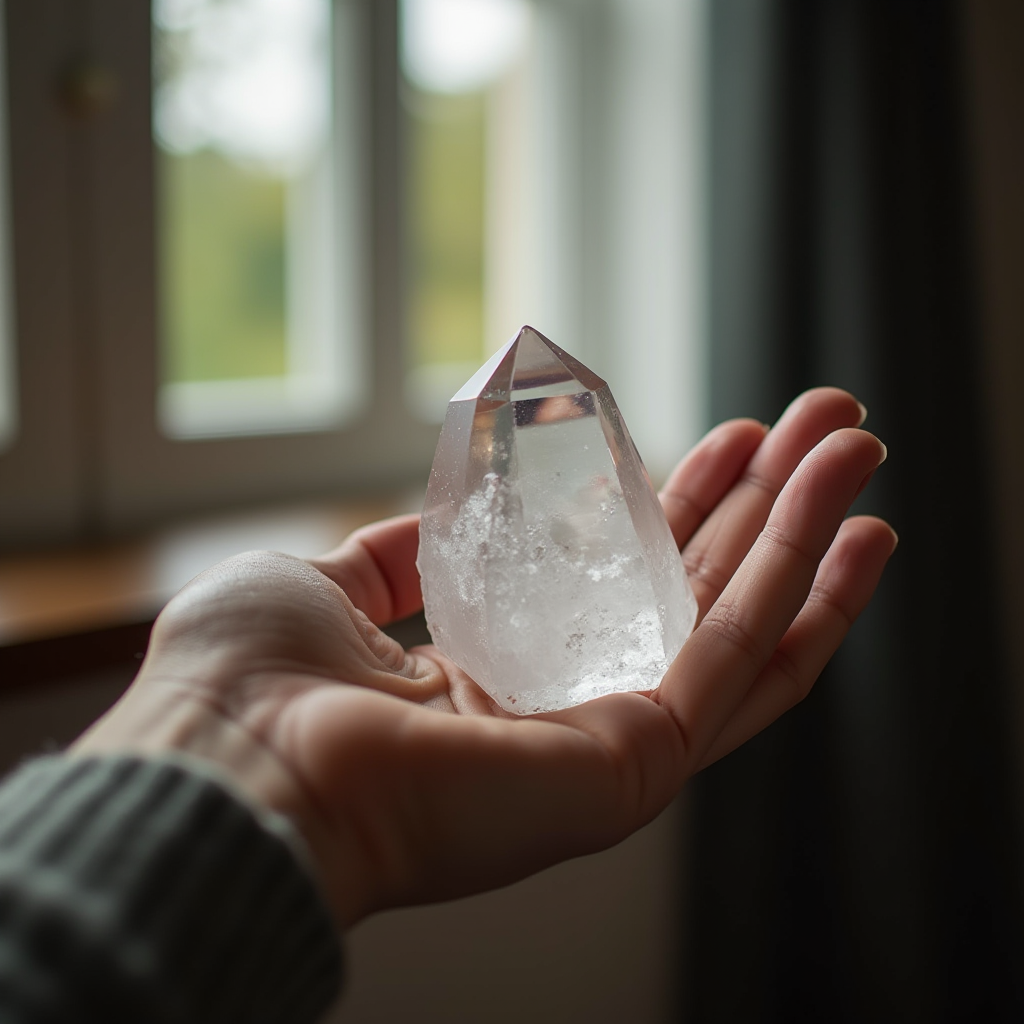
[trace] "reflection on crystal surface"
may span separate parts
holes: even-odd
[[[504,708],[522,714],[568,707],[607,693],[655,688],[694,625],[696,604],[668,526],[646,472],[605,382],[532,328],[525,327],[452,398],[441,433],[422,517],[419,562],[428,627],[437,646],[472,676]]]

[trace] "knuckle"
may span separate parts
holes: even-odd
[[[773,654],[771,660],[771,666],[777,672],[789,694],[788,706],[792,707],[804,700],[813,688],[814,678],[807,678],[790,656],[778,648]]]
[[[701,627],[711,631],[746,658],[753,666],[760,668],[765,662],[767,658],[762,646],[751,632],[740,620],[732,605],[720,603],[707,613]]]
[[[680,490],[666,488],[661,492],[660,497],[663,504],[671,504],[678,507],[683,513],[703,522],[711,510]]]
[[[855,617],[843,604],[830,589],[816,582],[812,587],[808,599],[808,603],[812,603],[829,611],[840,621],[844,634],[854,625]]]
[[[765,542],[781,550],[794,554],[802,561],[812,565],[817,565],[818,559],[792,540],[783,529],[773,522],[767,522],[762,530],[762,537]]]
[[[740,479],[740,483],[763,493],[770,497],[773,502],[779,493],[779,489],[771,480],[755,471],[748,468],[743,474]]]
[[[718,594],[722,592],[730,577],[718,563],[712,558],[706,550],[694,552],[688,550],[683,553],[683,564],[689,578],[698,580],[709,588],[713,593]]]

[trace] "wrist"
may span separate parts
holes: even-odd
[[[175,761],[200,774],[207,775],[248,806],[266,827],[287,839],[298,858],[322,888],[339,927],[345,927],[357,917],[346,889],[338,892],[326,867],[340,859],[332,849],[326,831],[298,781],[274,750],[190,687],[139,679],[123,698],[66,750],[69,757],[131,755]]]
[[[287,813],[291,783],[284,768],[270,750],[200,695],[184,686],[143,684],[140,679],[120,701],[70,746],[69,756],[126,753],[150,757],[174,755],[198,762],[223,779],[247,800],[267,809]]]

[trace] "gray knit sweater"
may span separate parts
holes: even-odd
[[[265,821],[211,777],[176,762],[125,757],[84,759],[49,757],[29,763],[0,786],[0,1024],[159,1022],[238,1024],[315,1021],[329,1005],[340,984],[340,945],[326,906],[291,844],[271,822]]]

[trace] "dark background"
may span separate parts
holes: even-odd
[[[867,424],[889,446],[889,457],[858,506],[888,518],[902,538],[880,591],[809,699],[784,720],[694,782],[687,926],[690,953],[683,983],[684,1019],[694,1021],[1006,1021],[1024,1018],[1020,817],[1020,615],[1019,597],[1020,365],[1022,264],[1021,148],[1024,137],[1024,5],[1012,2],[801,0],[717,0],[709,5],[711,40],[711,341],[714,420],[742,413],[771,421],[796,391],[825,381],[850,388],[870,409]]]

